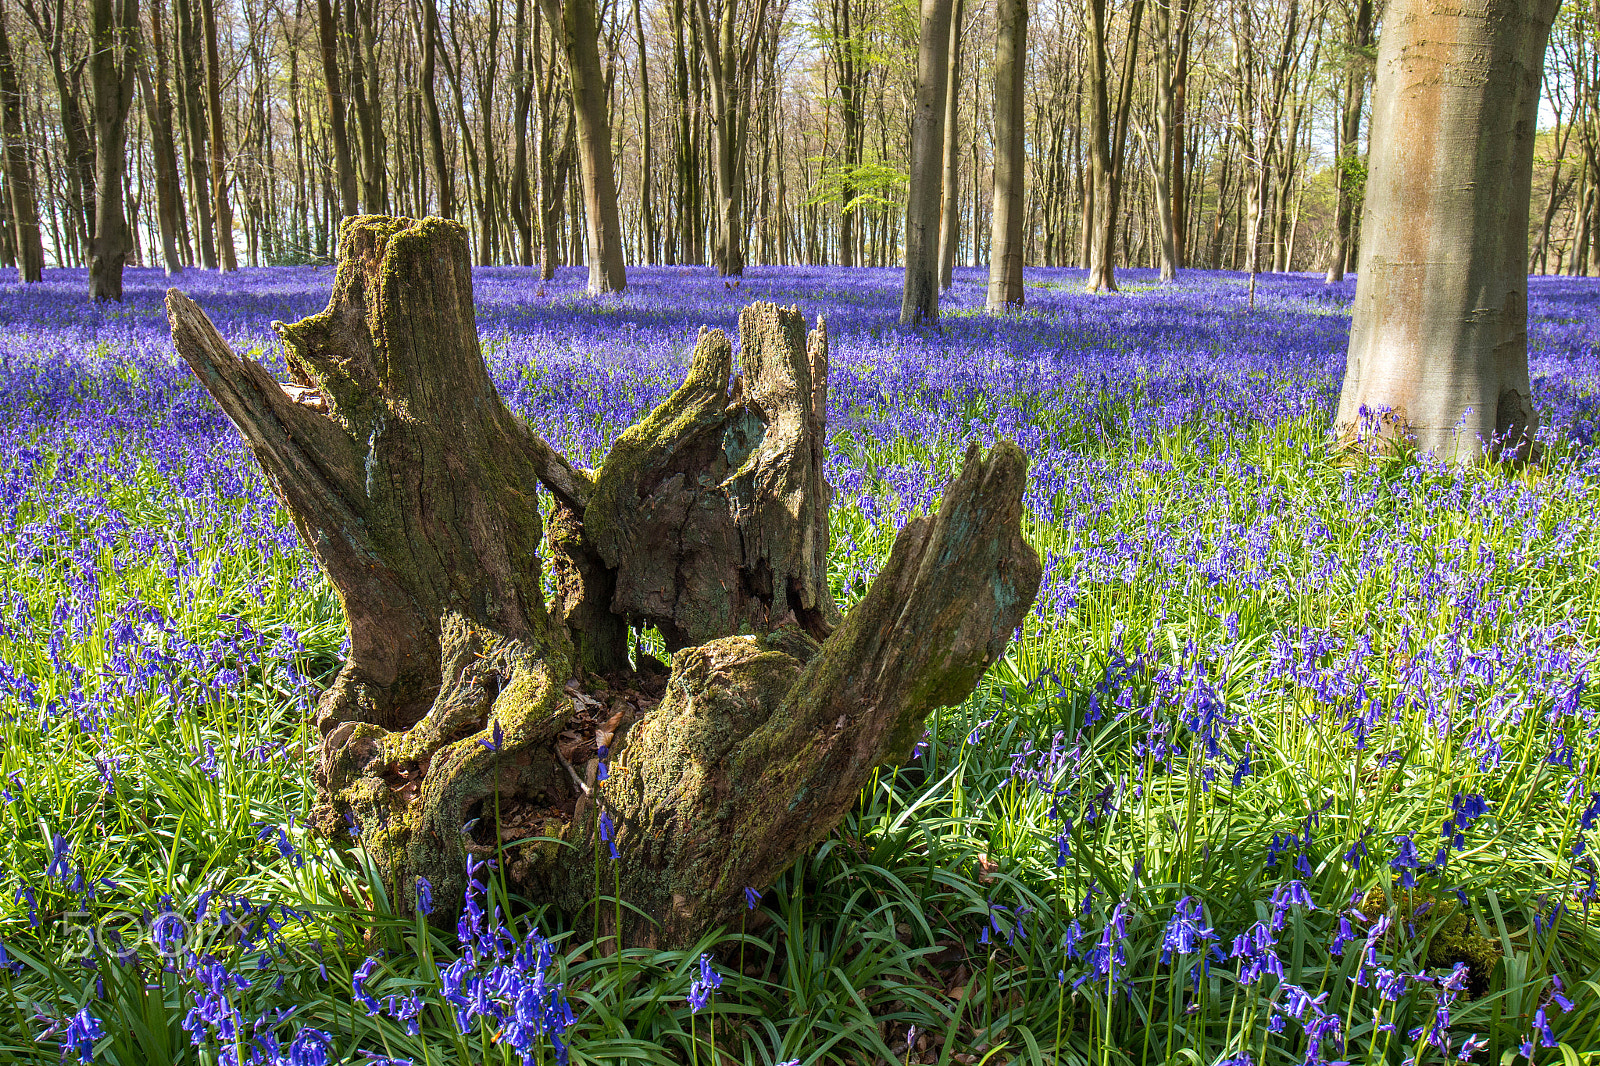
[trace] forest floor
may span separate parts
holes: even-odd
[[[308,835],[310,707],[341,660],[341,610],[239,438],[171,351],[157,271],[129,271],[125,306],[88,306],[82,271],[0,290],[0,1062],[211,1063],[503,1062],[1195,1063],[1437,1062],[1580,1061],[1600,1049],[1600,927],[1595,923],[1600,626],[1600,285],[1536,278],[1530,312],[1533,381],[1546,449],[1538,468],[1452,470],[1409,457],[1361,457],[1328,446],[1354,290],[1304,276],[1264,276],[1254,311],[1242,276],[1193,271],[1168,288],[1129,270],[1124,295],[1084,296],[1081,271],[1030,270],[1027,310],[999,318],[982,312],[983,272],[961,270],[938,331],[898,328],[898,271],[755,268],[735,287],[702,268],[633,268],[625,296],[588,299],[576,268],[543,285],[530,270],[484,267],[474,273],[484,351],[506,401],[577,463],[597,463],[615,434],[677,386],[699,326],[732,328],[740,305],[766,298],[826,316],[831,340],[832,579],[842,606],[861,596],[904,520],[931,509],[970,440],[1016,439],[1032,460],[1024,529],[1045,563],[1044,587],[1020,637],[967,704],[938,713],[909,765],[882,770],[843,826],[756,899],[746,921],[691,951],[610,953],[504,897],[492,871],[458,939],[396,915],[360,844]],[[268,322],[301,318],[325,305],[331,269],[284,268],[179,278],[236,348],[282,368]]]

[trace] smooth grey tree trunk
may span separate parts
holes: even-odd
[[[1123,164],[1144,0],[1136,0],[1130,5],[1126,43],[1114,107],[1111,98],[1108,9],[1105,0],[1087,0],[1086,10],[1089,38],[1091,98],[1091,173],[1094,193],[1086,198],[1085,213],[1089,276],[1086,286],[1088,292],[1117,291],[1115,276],[1116,234],[1119,222]]]
[[[1025,102],[1024,79],[1027,55],[1026,36],[1028,17],[1027,0],[997,0],[995,70],[995,118],[994,195],[992,213],[990,271],[986,305],[991,312],[1024,305],[1023,269],[1024,251]]]
[[[169,277],[182,273],[183,262],[181,250],[183,210],[181,181],[178,172],[176,148],[171,125],[171,102],[167,88],[168,78],[161,0],[152,0],[149,18],[149,44],[155,60],[153,71],[142,56],[138,63],[138,75],[146,109],[156,173],[157,213],[165,271]]]
[[[1351,338],[1336,427],[1342,437],[1414,438],[1417,447],[1444,459],[1467,463],[1484,455],[1527,456],[1539,420],[1531,401],[1527,351],[1526,262],[1534,143],[1544,53],[1559,0],[1488,0],[1469,9],[1445,0],[1390,0],[1380,40],[1371,132],[1371,155]]]
[[[436,0],[424,0],[423,9],[424,22],[421,76],[419,82],[428,137],[430,162],[434,178],[440,217],[454,217],[453,174],[445,153],[442,125],[436,91],[436,60],[439,32]],[[342,142],[344,169],[340,171],[342,188],[345,174],[349,171],[348,144],[336,133],[336,149]],[[350,173],[350,197],[354,197],[354,176]],[[337,104],[337,111],[342,114],[342,101]],[[324,1],[319,0],[319,12]],[[330,103],[334,95],[330,89]]]
[[[722,0],[714,16],[705,0],[696,0],[693,8],[699,29],[697,34],[705,64],[715,143],[716,236],[716,267],[724,277],[741,277],[745,266],[747,233],[744,199],[749,123],[757,70],[767,25],[767,0],[753,0],[743,42],[736,41],[737,0]]]
[[[515,87],[514,128],[515,144],[509,191],[507,197],[518,240],[517,261],[522,266],[533,266],[533,225],[529,189],[528,149],[529,144],[528,129],[534,86],[533,74],[529,68],[527,52],[529,6],[527,0],[517,0],[515,37],[513,49],[513,83]]]
[[[180,90],[179,111],[185,134],[186,162],[185,171],[196,232],[199,262],[204,269],[213,269],[217,264],[213,231],[212,205],[206,191],[208,183],[207,128],[203,98],[204,62],[200,28],[190,0],[174,0],[174,14],[178,43],[176,68]]]
[[[917,87],[912,120],[912,147],[905,233],[905,261],[901,324],[936,321],[939,315],[940,273],[940,214],[945,141],[944,130],[952,0],[921,0]]]
[[[330,0],[317,0],[320,50],[329,109],[329,131],[334,151],[336,181],[339,193],[341,217],[351,217],[358,213],[357,187],[355,171],[349,145],[345,106],[338,57],[336,17]],[[431,99],[431,78],[425,81],[425,99]]]
[[[963,0],[954,0],[950,21],[943,137],[943,175],[941,193],[939,248],[941,290],[949,290],[953,283],[953,270],[960,233],[959,162],[959,112]]]
[[[560,27],[568,65],[577,130],[577,145],[588,246],[589,292],[593,294],[623,291],[627,286],[611,142],[611,129],[607,110],[606,87],[599,53],[597,14],[594,0],[542,0],[542,6],[553,27]]]
[[[93,96],[93,119],[96,137],[95,166],[95,230],[90,240],[89,291],[90,299],[122,300],[122,270],[133,245],[126,221],[123,193],[123,180],[126,164],[126,122],[133,98],[137,33],[137,0],[94,0],[92,11],[92,49],[90,67]]]
[[[35,197],[33,175],[22,119],[22,99],[3,11],[0,11],[0,129],[4,136],[4,161],[19,280],[26,283],[42,281],[43,248]]]
[[[1370,72],[1364,57],[1352,56],[1347,70],[1341,121],[1339,161],[1336,166],[1337,184],[1334,242],[1326,278],[1328,284],[1344,281],[1351,258],[1351,237],[1354,203],[1352,194],[1357,180],[1361,115]],[[1356,16],[1352,27],[1351,48],[1353,52],[1363,51],[1372,45],[1373,0],[1358,0]]]
[[[1178,244],[1171,192],[1171,183],[1173,163],[1174,63],[1176,50],[1173,35],[1171,0],[1156,0],[1155,52],[1156,66],[1156,146],[1153,156],[1151,172],[1160,233],[1160,278],[1163,283],[1176,280]]]
[[[238,269],[233,233],[233,216],[229,197],[226,167],[226,129],[222,103],[220,61],[214,0],[200,0],[206,51],[206,90],[210,120],[210,163],[211,189],[214,206],[214,239],[216,243],[219,271],[230,272]]]

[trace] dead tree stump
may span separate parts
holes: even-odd
[[[345,221],[329,308],[294,325],[276,324],[293,381],[285,384],[232,352],[197,305],[173,289],[166,300],[176,348],[251,447],[302,538],[337,586],[350,629],[350,656],[319,704],[318,821],[331,832],[353,817],[398,899],[413,905],[418,876],[432,882],[438,921],[451,920],[463,897],[466,852],[501,853],[517,888],[584,921],[596,892],[591,856],[603,818],[614,834],[628,942],[682,946],[739,911],[745,886],[762,888],[842,820],[874,767],[907,759],[930,710],[965,700],[1020,623],[1040,587],[1040,562],[1019,533],[1026,459],[1007,441],[984,457],[975,445],[935,516],[909,522],[868,594],[842,620],[828,590],[828,487],[824,481],[827,338],[821,322],[807,338],[799,311],[758,303],[741,312],[738,374],[731,342],[718,330],[702,331],[685,384],[618,439],[598,471],[576,469],[503,405],[478,349],[465,233],[455,221],[360,216]],[[671,666],[629,662],[628,626],[657,627],[673,653]],[[557,602],[547,606],[541,591],[542,552],[552,565]],[[535,495],[541,485],[555,498],[547,538]]]

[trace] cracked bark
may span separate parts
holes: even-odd
[[[756,303],[740,313],[741,352],[718,330],[702,331],[684,385],[616,441],[598,471],[577,470],[506,408],[491,384],[477,343],[465,233],[456,222],[364,216],[347,220],[328,310],[278,330],[293,381],[285,385],[229,349],[199,307],[174,289],[166,301],[177,349],[248,442],[300,534],[338,588],[352,638],[349,658],[319,705],[318,824],[335,833],[353,816],[397,899],[412,905],[418,876],[434,884],[435,920],[447,923],[462,900],[466,852],[503,853],[512,882],[530,899],[558,904],[581,926],[593,912],[592,854],[602,810],[613,820],[628,943],[684,945],[739,911],[745,886],[763,887],[841,821],[874,767],[906,759],[930,710],[966,699],[1022,620],[1040,586],[1039,560],[1019,534],[1026,462],[1014,444],[970,450],[937,515],[908,523],[868,595],[842,618],[828,591],[825,456],[827,337],[821,324],[807,336],[799,311]],[[670,668],[627,652],[628,625],[658,627],[674,652]],[[548,532],[536,504],[539,486],[556,499]],[[557,581],[553,605],[540,592],[546,557]],[[608,749],[610,776],[596,781],[601,747]]]

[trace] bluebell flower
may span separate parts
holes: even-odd
[[[424,916],[431,914],[433,907],[431,884],[427,878],[418,875],[416,879],[416,901],[417,910]]]
[[[376,1016],[382,1008],[380,1002],[367,990],[366,985],[378,963],[377,956],[368,956],[352,976],[352,995],[366,1007],[368,1016]]]
[[[1303,906],[1310,910],[1317,909],[1302,881],[1293,880],[1280,885],[1274,892],[1271,898],[1271,904],[1273,909],[1272,920],[1272,928],[1274,932],[1281,932],[1285,926],[1287,912],[1291,906]]]
[[[703,953],[699,959],[699,975],[691,984],[688,996],[688,1000],[692,1013],[698,1013],[707,1006],[722,982],[722,976],[711,966],[709,953]]]
[[[81,1063],[92,1063],[94,1059],[94,1042],[104,1036],[100,1020],[85,1006],[68,1020],[67,1031],[62,1041],[61,1056],[64,1062],[69,1053],[75,1053]]]
[[[285,1062],[285,1066],[330,1066],[332,1061],[330,1054],[333,1044],[332,1037],[326,1032],[308,1027],[298,1032],[291,1044]]]
[[[61,834],[53,832],[51,841],[52,853],[52,858],[46,869],[46,875],[54,879],[64,882],[71,880],[72,870],[70,864],[71,845]]]
[[[1187,955],[1202,951],[1219,938],[1214,930],[1202,920],[1203,907],[1200,901],[1191,896],[1185,896],[1177,904],[1164,932],[1161,960],[1163,964],[1170,962],[1172,954]]]
[[[504,737],[501,725],[497,719],[493,724],[492,731],[492,739],[488,740],[480,738],[476,742],[492,753],[496,753],[500,751],[503,745]]]
[[[1559,1045],[1548,1021],[1545,1009],[1541,1007],[1536,1010],[1533,1023],[1535,1028],[1538,1032],[1541,1046],[1545,1048],[1553,1048]]]
[[[1407,835],[1396,836],[1397,852],[1390,862],[1390,868],[1400,872],[1403,886],[1408,888],[1416,886],[1415,873],[1421,866],[1413,840]]]

